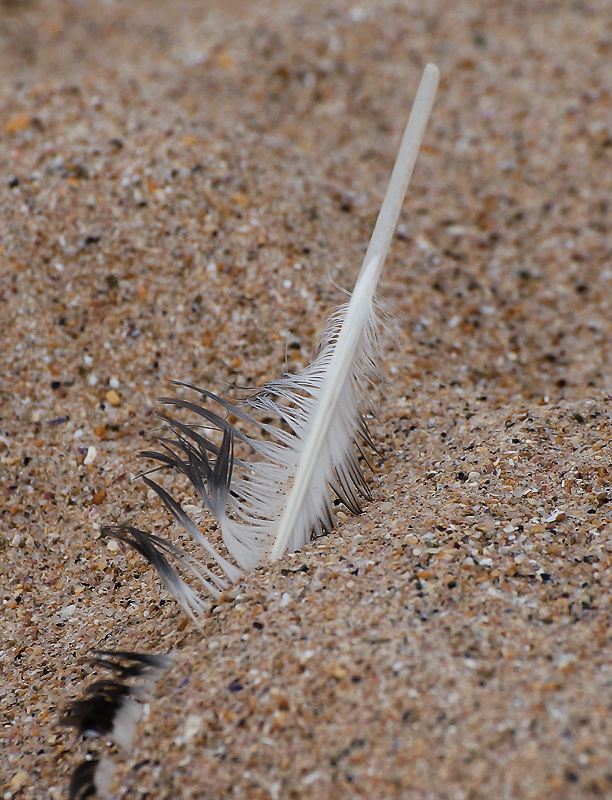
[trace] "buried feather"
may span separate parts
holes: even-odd
[[[121,714],[130,717],[136,706],[134,699],[142,699],[147,681],[169,666],[171,660],[168,656],[139,653],[128,651],[96,651],[96,656],[88,661],[93,667],[108,670],[115,673],[116,678],[96,680],[84,690],[84,697],[68,704],[60,721],[62,725],[76,728],[79,735],[96,736],[108,736],[118,743],[123,736],[119,734],[117,724]],[[144,683],[133,685],[126,681],[133,678],[144,678]],[[130,709],[126,715],[126,709]]]
[[[96,774],[100,762],[96,759],[82,761],[73,771],[70,782],[68,795],[70,800],[85,800],[96,796],[97,792],[96,779]]]
[[[159,415],[173,436],[159,437],[160,449],[142,453],[156,465],[142,476],[181,527],[209,556],[205,565],[161,537],[127,526],[108,527],[103,532],[135,548],[152,564],[167,587],[191,617],[197,619],[203,609],[202,601],[180,576],[168,558],[214,596],[244,573],[267,559],[279,559],[289,550],[301,549],[312,537],[331,531],[335,523],[334,496],[355,514],[371,496],[358,460],[364,445],[372,445],[362,412],[367,386],[376,371],[379,332],[374,295],[433,103],[439,75],[436,66],[426,66],[381,209],[350,301],[331,314],[317,358],[297,375],[285,375],[251,392],[243,400],[232,402],[191,384],[176,383],[193,394],[191,399],[162,398],[160,402],[192,417],[187,422],[164,413]],[[177,501],[148,474],[161,470],[172,470],[187,477],[206,510],[217,519],[230,560],[220,555]],[[243,425],[264,433],[264,440],[242,430]],[[279,425],[268,422],[270,417],[279,419]],[[241,427],[227,419],[232,414]]]
[[[87,687],[84,698],[72,702],[68,707],[62,719],[62,724],[76,728],[79,734],[91,736],[106,736],[112,732],[117,714],[124,704],[129,696],[130,691],[129,687],[116,681],[106,680],[96,682]]]
[[[68,792],[68,800],[87,800],[94,797],[107,798],[111,796],[110,788],[114,777],[115,767],[112,761],[108,758],[96,759],[91,758],[84,761],[75,768],[72,774]]]
[[[114,674],[113,678],[100,679],[86,687],[83,697],[68,704],[60,720],[61,725],[75,728],[78,734],[87,737],[104,737],[110,740],[125,752],[130,750],[136,727],[142,712],[141,701],[146,700],[148,685],[164,670],[170,666],[171,660],[169,656],[128,651],[103,651],[95,651],[95,657],[88,661],[95,668],[108,670]],[[111,780],[115,768],[110,760],[104,758],[84,761],[75,768],[70,781],[69,800],[85,800],[98,794],[106,795],[104,788]]]

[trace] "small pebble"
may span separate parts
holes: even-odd
[[[61,609],[60,614],[61,619],[68,619],[74,615],[77,609],[76,604],[71,604]]]
[[[115,389],[110,389],[112,390],[107,391],[105,397],[107,402],[113,407],[117,407],[121,405],[121,399],[119,395]]]
[[[97,448],[94,446],[89,446],[83,463],[87,466],[93,463],[97,455]]]

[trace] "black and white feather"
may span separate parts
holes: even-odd
[[[97,651],[89,663],[96,669],[104,669],[113,673],[113,677],[97,680],[86,687],[83,697],[68,704],[60,721],[62,725],[75,728],[80,735],[91,737],[107,737],[115,743],[128,749],[130,745],[133,727],[132,721],[138,717],[139,701],[146,697],[146,688],[150,681],[158,676],[160,672],[168,668],[171,662],[170,656],[139,653],[128,651]]]
[[[99,759],[86,759],[75,768],[72,774],[69,786],[68,794],[69,800],[87,800],[94,797],[98,794],[99,788],[96,781],[96,775],[100,765]]]
[[[110,671],[114,677],[97,680],[86,687],[83,697],[68,703],[60,720],[61,725],[75,728],[79,735],[88,738],[103,738],[111,742],[125,752],[130,750],[137,725],[142,713],[142,703],[147,697],[148,688],[171,663],[171,658],[165,655],[140,653],[128,651],[97,651],[89,663],[96,669]],[[69,800],[82,800],[106,793],[102,790],[111,780],[114,767],[110,758],[88,758],[76,767],[72,775],[69,790]]]
[[[114,526],[103,529],[104,534],[120,540],[142,554],[155,567],[161,580],[195,621],[205,608],[197,592],[181,577],[174,564],[215,596],[265,559],[278,559],[288,550],[300,549],[314,536],[330,531],[335,524],[333,497],[337,497],[350,511],[358,513],[370,493],[358,461],[363,445],[372,445],[363,414],[365,389],[377,366],[378,337],[375,292],[432,106],[439,75],[436,66],[428,65],[424,72],[381,210],[350,301],[332,313],[316,360],[296,375],[284,375],[247,395],[241,402],[233,402],[191,384],[176,383],[192,393],[192,399],[162,397],[161,402],[191,416],[188,422],[166,413],[159,415],[171,435],[159,437],[160,449],[142,453],[157,464],[142,479],[157,494],[174,519],[206,553],[206,564],[165,539],[131,526]],[[187,477],[205,510],[218,521],[227,556],[218,551],[177,501],[149,474],[161,469],[171,469]],[[244,428],[263,431],[263,439],[245,432]]]

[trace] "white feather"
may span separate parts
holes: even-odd
[[[330,487],[351,510],[360,510],[360,497],[370,496],[356,457],[355,444],[370,441],[361,412],[364,390],[375,368],[378,341],[375,293],[433,103],[439,77],[438,68],[431,64],[425,68],[380,213],[349,304],[332,312],[320,351],[314,362],[296,375],[286,375],[261,387],[239,404],[232,403],[198,387],[180,383],[205,398],[203,404],[175,398],[162,398],[162,402],[190,411],[224,434],[221,446],[206,438],[197,427],[161,414],[174,433],[175,439],[162,439],[163,451],[143,453],[163,464],[188,476],[208,510],[218,519],[226,548],[240,570],[219,555],[190,518],[159,484],[145,477],[180,524],[207,551],[231,582],[267,558],[278,559],[287,551],[302,548],[313,535],[332,529],[334,518]],[[139,549],[157,568],[162,580],[192,617],[200,610],[196,597],[159,552],[159,539],[136,529],[115,527],[106,532]],[[270,437],[263,441],[251,437],[205,406],[210,400],[248,424],[255,424]],[[185,571],[196,574],[194,559],[174,546],[163,550],[177,559]],[[196,577],[214,595],[224,583],[214,575],[207,581],[202,575],[211,573],[202,566]],[[247,462],[234,456],[234,442],[236,438],[252,452],[255,460]],[[253,414],[279,417],[283,425],[263,424]],[[123,535],[128,530],[133,542]]]

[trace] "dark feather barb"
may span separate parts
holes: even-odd
[[[226,589],[229,584],[180,548],[165,539],[131,526],[107,526],[101,529],[101,535],[113,538],[125,544],[143,556],[154,568],[165,587],[178,601],[194,622],[205,610],[204,604],[169,563],[166,554],[172,556],[183,569],[197,578],[214,597],[218,597],[220,591]]]
[[[228,428],[233,428],[229,422],[215,413],[203,406],[196,403],[179,398],[161,397],[157,401],[167,405],[171,405],[191,411],[195,414],[202,417],[210,422],[217,428],[222,431]],[[237,437],[247,440],[247,437],[242,434],[235,428],[234,432]],[[161,419],[164,415],[159,415]]]
[[[213,442],[207,439],[196,430],[196,426],[186,424],[181,421],[169,416],[162,412],[157,412],[156,415],[159,419],[168,424],[174,431],[178,430],[187,438],[193,440],[204,452],[209,451],[214,455],[218,454],[219,447]]]
[[[210,465],[209,453],[218,457],[221,447],[203,436],[196,429],[201,426],[187,424],[170,416],[161,413],[157,416],[166,422],[170,431],[174,434],[175,439],[159,436],[155,440],[165,444],[166,449],[170,450],[174,447],[178,447],[186,454],[190,452],[196,453],[206,465]],[[234,426],[229,425],[223,432],[235,438],[242,438],[246,441],[246,437],[242,437]],[[248,463],[235,458],[235,463],[243,467],[249,467]],[[196,447],[192,444],[191,439],[195,443]]]
[[[288,445],[288,439],[284,431],[273,425],[268,424],[256,419],[237,404],[195,385],[174,381],[173,383],[189,389],[218,404],[242,421],[260,428],[272,436]],[[235,438],[247,443],[252,449],[257,449],[257,442],[242,432],[226,420],[200,404],[178,398],[161,397],[159,402],[189,410],[211,422],[220,432],[229,427],[232,431]],[[262,393],[261,388],[242,402],[258,409],[255,399]],[[271,410],[284,422],[289,423],[289,415],[276,406]],[[166,418],[164,414],[157,414],[160,419]],[[170,418],[171,423],[176,424],[177,420]],[[193,426],[186,426],[187,429],[193,431]]]
[[[68,794],[69,800],[85,800],[96,796],[95,775],[99,765],[99,760],[94,759],[82,761],[74,770],[70,781]]]
[[[171,662],[168,655],[142,653],[131,651],[95,650],[94,657],[88,661],[94,666],[118,673],[121,679],[148,674],[155,670],[162,670],[168,668]]]

